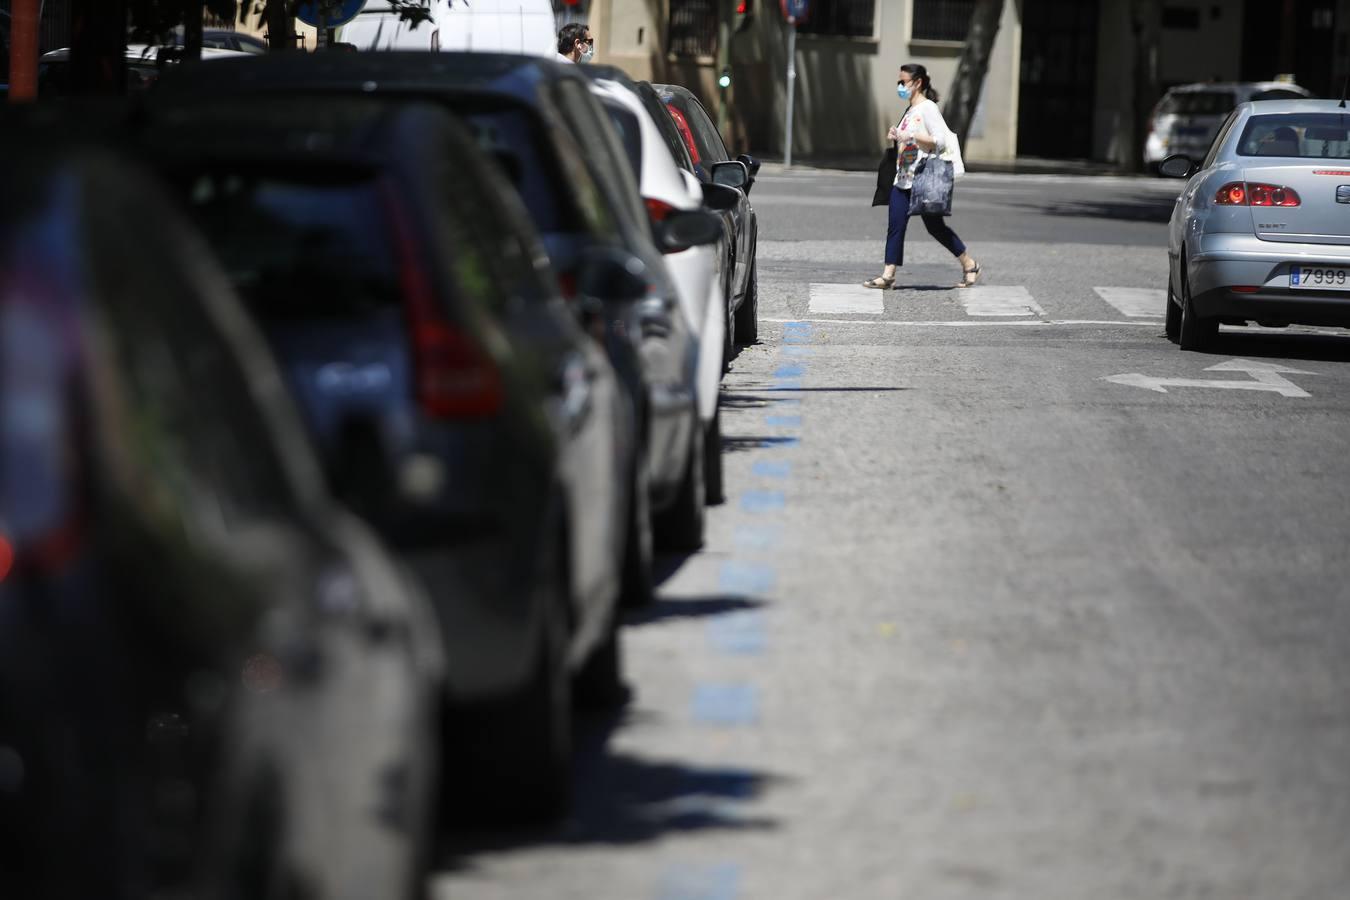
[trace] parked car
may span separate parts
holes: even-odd
[[[1243,324],[1251,319],[1265,325],[1314,324],[1350,327],[1350,168],[1350,126],[1344,110],[1332,100],[1270,100],[1239,105],[1228,117],[1207,156],[1200,163],[1187,156],[1171,156],[1161,164],[1163,175],[1190,177],[1171,215],[1168,239],[1169,275],[1166,333],[1184,349],[1204,349],[1213,339],[1220,323]]]
[[[556,51],[556,22],[551,0],[474,0],[470,3],[447,0],[430,0],[427,4],[428,21],[416,24],[403,19],[387,0],[369,0],[354,20],[339,30],[338,40],[356,46],[359,51],[420,50],[425,51],[508,52],[552,58]]]
[[[427,5],[428,21],[414,21],[403,18],[388,0],[368,0],[354,19],[337,30],[336,37],[338,42],[352,45],[362,52],[393,50],[415,50],[428,52],[438,50],[442,37],[440,21],[450,5],[449,0],[429,0]]]
[[[107,154],[44,139],[7,121],[0,144],[0,473],[0,538],[13,561],[0,585],[0,893],[6,897],[137,898],[149,896],[366,898],[415,895],[420,882],[435,775],[434,690],[444,663],[427,599],[360,521],[331,501],[270,357],[208,251],[153,181]]]
[[[1154,107],[1150,120],[1151,126],[1145,142],[1144,158],[1147,165],[1154,169],[1168,155],[1184,154],[1197,159],[1205,154],[1222,124],[1235,107],[1244,102],[1271,99],[1294,99],[1311,97],[1310,91],[1290,82],[1267,81],[1263,82],[1217,82],[1186,84],[1170,88]]]
[[[626,253],[631,270],[643,273],[647,289],[640,299],[607,296],[601,321],[611,362],[624,381],[645,441],[640,477],[649,482],[657,537],[671,549],[695,550],[703,541],[705,499],[703,438],[693,388],[698,346],[678,313],[679,299],[617,137],[589,90],[589,81],[572,67],[533,57],[480,53],[382,53],[291,59],[283,55],[214,68],[207,74],[182,69],[161,87],[177,96],[276,93],[357,95],[393,99],[418,98],[438,103],[464,116],[477,140],[516,185],[543,242],[564,294],[576,298],[581,263],[601,252]],[[682,243],[682,234],[705,220],[701,213],[682,211],[662,222],[658,239]],[[718,237],[709,231],[699,239],[713,243]]]
[[[685,141],[694,171],[701,180],[734,188],[741,194],[730,214],[734,235],[732,290],[729,297],[730,332],[734,344],[749,344],[756,342],[758,321],[756,252],[757,246],[757,217],[748,197],[761,164],[746,153],[732,160],[712,119],[694,95],[680,85],[652,84]]]
[[[165,48],[140,44],[128,45],[125,55],[126,85],[128,94],[138,94],[154,86],[167,67],[176,66],[181,52],[176,48]],[[70,93],[70,48],[62,48],[43,54],[39,59],[38,85],[40,98],[46,99],[65,96]],[[224,59],[246,57],[252,54],[227,49],[203,47],[201,60],[213,62]]]
[[[699,346],[695,388],[704,436],[706,497],[709,504],[721,503],[724,495],[720,422],[720,394],[726,327],[727,294],[731,269],[730,243],[724,235],[721,243],[665,249],[665,260],[680,296],[681,308]],[[611,67],[587,65],[580,70],[592,79],[592,87],[619,135],[651,220],[657,225],[677,210],[698,210],[705,204],[702,186],[693,173],[678,166],[656,124],[638,96],[637,87],[624,73]],[[660,109],[657,114],[669,124],[669,117]],[[721,218],[715,223],[720,231]]]
[[[325,460],[330,482],[421,575],[434,600],[449,653],[447,695],[454,712],[474,721],[447,748],[470,787],[497,791],[496,809],[530,819],[563,809],[570,786],[570,693],[597,705],[623,697],[617,600],[624,583],[650,586],[650,548],[642,546],[644,504],[633,494],[634,426],[612,367],[562,297],[542,250],[512,190],[445,111],[436,108],[356,98],[279,98],[157,103],[144,141],[162,171],[178,186],[267,335]],[[606,257],[578,261],[579,291],[641,292],[646,285]]]

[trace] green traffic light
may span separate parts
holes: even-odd
[[[729,72],[724,71],[720,76],[718,80],[718,85],[724,89],[730,86],[732,78]]]

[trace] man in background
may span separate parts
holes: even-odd
[[[589,63],[594,56],[594,38],[586,25],[575,23],[569,23],[560,30],[558,35],[557,58],[559,62],[574,63]]]

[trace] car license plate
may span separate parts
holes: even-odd
[[[1326,290],[1350,290],[1350,267],[1322,266],[1292,266],[1289,278],[1289,287],[1293,289]]]

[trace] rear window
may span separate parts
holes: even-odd
[[[625,108],[603,103],[604,109],[620,138],[626,155],[631,165],[635,178],[640,178],[642,159],[642,150],[638,118]]]
[[[262,320],[360,317],[401,303],[398,266],[389,235],[388,217],[373,173],[340,173],[290,177],[241,171],[214,171],[190,174],[182,180],[194,216],[251,309]]]
[[[1211,115],[1218,116],[1225,115],[1236,106],[1236,97],[1231,91],[1187,91],[1171,93],[1164,97],[1160,103],[1157,111],[1159,115],[1171,114],[1180,115]]]
[[[514,108],[481,109],[468,108],[459,110],[467,119],[479,147],[496,160],[522,199],[537,229],[543,233],[580,230],[574,226],[575,218],[560,195],[558,166],[538,120],[525,110]]]
[[[1238,156],[1282,157],[1343,160],[1350,159],[1350,115],[1335,113],[1290,113],[1277,115],[1256,115],[1247,121],[1237,146]]]
[[[720,136],[700,104],[681,95],[673,93],[662,97],[668,104],[682,114],[677,120],[682,119],[691,132],[700,158],[710,164],[715,162],[726,161],[728,157]]]

